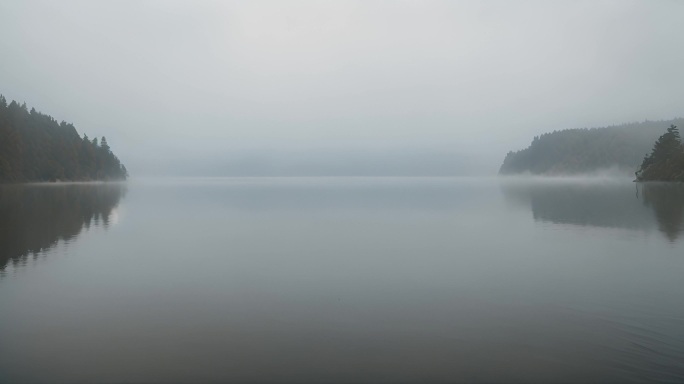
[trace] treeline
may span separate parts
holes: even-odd
[[[529,148],[507,154],[499,170],[499,174],[508,174],[527,173],[544,175],[585,173],[607,168],[617,168],[624,170],[625,174],[632,174],[642,161],[644,153],[649,153],[653,143],[662,131],[663,126],[684,124],[684,118],[667,121],[649,121],[599,128],[569,129],[544,134],[534,138]]]
[[[124,180],[127,176],[127,171],[110,149],[105,137],[90,140],[85,133],[81,139],[74,126],[63,121],[59,124],[53,117],[38,112],[33,108],[29,111],[25,103],[21,105],[14,100],[8,104],[4,96],[0,95],[0,182],[61,181],[116,180]]]
[[[675,125],[671,125],[667,130],[667,132],[658,138],[650,154],[647,154],[638,170],[635,173],[637,181],[673,181],[684,182],[684,147],[682,143],[679,131]]]

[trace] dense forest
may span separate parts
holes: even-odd
[[[608,168],[620,168],[626,175],[632,174],[642,161],[644,154],[650,152],[654,141],[662,132],[663,126],[684,124],[684,119],[680,118],[668,121],[648,121],[601,128],[568,129],[544,134],[535,138],[528,148],[515,152],[508,152],[500,169],[499,174],[510,174],[527,173],[545,175],[586,173]]]
[[[635,173],[637,181],[675,181],[684,182],[684,147],[682,143],[679,131],[675,125],[672,125],[668,128],[666,133],[659,137],[654,146],[651,153],[646,156],[638,170]]]
[[[127,176],[126,169],[112,152],[105,137],[90,140],[86,134],[81,138],[74,126],[63,121],[59,124],[53,117],[38,112],[33,108],[29,111],[25,103],[20,104],[14,101],[8,104],[5,98],[0,94],[0,182],[65,181],[110,180],[124,180]]]

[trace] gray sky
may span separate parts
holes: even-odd
[[[90,136],[104,136],[132,173],[223,173],[240,173],[239,169],[292,168],[301,167],[325,174],[327,165],[375,164],[380,172],[396,172],[380,166],[377,157],[405,157],[392,164],[422,163],[414,171],[468,167],[494,173],[508,150],[526,147],[534,135],[559,129],[682,117],[684,73],[684,1],[500,1],[462,2],[422,1],[62,1],[0,0],[0,93],[70,123]]]

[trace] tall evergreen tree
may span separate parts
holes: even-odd
[[[655,143],[651,153],[645,157],[640,167],[635,173],[637,180],[642,181],[684,181],[684,147],[682,146],[681,137],[678,129],[675,125],[671,125],[664,134],[659,137]]]
[[[101,143],[100,146],[104,152],[108,153],[110,152],[110,148],[107,142],[105,137],[103,135],[100,142]]]

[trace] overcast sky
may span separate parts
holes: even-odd
[[[493,173],[507,151],[526,147],[534,135],[557,129],[599,126],[649,119],[667,119],[683,115],[684,97],[684,1],[485,1],[473,2],[411,1],[62,1],[0,0],[0,93],[70,123],[90,136],[104,136],[132,173],[174,172],[184,167],[191,173],[213,162],[233,169],[295,158],[315,164],[317,155],[337,164],[353,158],[360,167],[369,153],[397,155],[408,152],[432,165],[457,159]],[[465,166],[454,160],[454,168]]]

